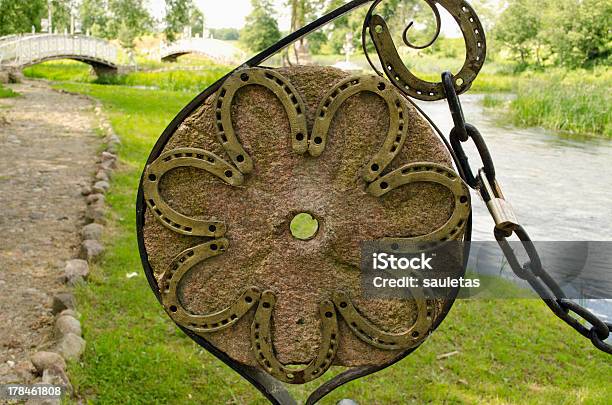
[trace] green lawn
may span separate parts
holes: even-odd
[[[119,152],[121,164],[113,179],[107,200],[112,208],[106,235],[107,252],[92,271],[91,282],[77,289],[77,298],[88,346],[82,361],[70,364],[69,373],[79,395],[99,404],[142,403],[265,404],[265,399],[225,365],[200,348],[175,327],[154,298],[141,269],[135,233],[135,195],[140,174],[151,147],[168,122],[194,95],[181,92],[158,91],[88,84],[58,84],[61,88],[90,95],[101,100],[115,130],[122,140]],[[588,342],[551,314],[543,303],[533,300],[458,301],[446,320],[424,345],[398,365],[375,375],[349,384],[328,397],[323,403],[332,404],[344,397],[354,398],[361,404],[451,403],[524,404],[607,404],[612,394],[612,363],[608,356],[599,352]],[[291,391],[302,400],[317,385],[316,381],[303,386],[292,386]],[[436,356],[457,350],[460,354],[438,361]],[[136,271],[140,275],[128,279],[125,274]]]
[[[153,69],[167,68],[173,70],[163,71],[140,71],[114,75],[107,75],[97,78],[90,66],[84,63],[72,61],[49,61],[25,68],[24,75],[33,78],[40,78],[54,81],[107,84],[118,85],[148,87],[164,90],[185,91],[193,93],[213,83],[225,74],[230,71],[232,67],[213,64],[199,59],[199,64],[195,65],[193,60],[187,59],[183,63],[164,64],[160,66],[153,64],[147,67]],[[183,68],[190,68],[194,66],[198,67],[198,70],[179,70]]]
[[[0,86],[0,98],[10,98],[18,96],[20,94],[10,89],[12,88],[4,87],[1,83]]]

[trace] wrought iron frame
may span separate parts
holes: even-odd
[[[383,0],[353,0],[285,37],[271,47],[256,55],[240,66],[220,79],[198,95],[178,113],[161,135],[154,146],[147,161],[148,166],[160,155],[172,135],[183,121],[217,91],[232,74],[242,69],[257,67],[271,57],[310,33],[346,14],[369,3],[372,3],[364,22],[362,43],[366,50],[366,33],[370,31],[369,24],[373,21],[375,8]],[[201,346],[241,375],[263,394],[271,403],[284,405],[296,403],[281,382],[260,369],[239,363],[194,332],[178,324],[180,329]],[[407,32],[412,24],[407,26],[403,33],[404,43],[413,48],[423,48],[434,42],[440,30],[440,22],[436,4],[446,7],[451,6],[469,10],[469,18],[473,19],[482,37],[480,59],[476,61],[469,61],[470,47],[466,38],[466,62],[472,75],[454,86],[457,93],[466,92],[481,67],[484,60],[485,50],[484,33],[475,13],[468,4],[461,0],[425,0],[433,10],[438,24],[435,36],[426,46],[414,46],[407,38]],[[377,372],[398,362],[418,348],[418,346],[403,352],[392,360],[382,365],[353,368],[341,373],[319,386],[307,399],[306,404],[313,404],[340,386],[358,378]],[[137,235],[140,256],[147,279],[160,304],[162,299],[156,278],[149,262],[143,235],[146,205],[143,187],[144,171],[137,194],[136,209]],[[440,99],[446,97],[443,93],[432,96],[431,92],[419,93],[414,88],[398,87],[398,77],[385,71],[386,76],[404,93],[405,97],[430,124],[447,148],[462,179],[466,181],[466,174],[460,161],[445,136],[435,124],[409,97],[427,100]],[[459,287],[452,291],[434,324],[433,329],[437,328],[447,315],[459,291]],[[465,228],[464,241],[471,241],[472,215],[470,211]],[[468,250],[464,256],[463,268],[466,267],[470,243],[466,243]],[[366,57],[378,75],[383,75],[375,67],[366,51]],[[431,83],[422,82],[431,89]],[[457,22],[461,24],[460,19],[456,17]],[[376,51],[380,54],[379,46]]]

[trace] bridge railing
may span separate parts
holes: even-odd
[[[22,66],[34,63],[38,61],[60,56],[82,58],[90,60],[96,60],[108,64],[117,65],[117,47],[104,40],[88,36],[76,35],[39,34],[35,35],[27,35],[13,36],[0,40],[0,64]]]
[[[244,53],[236,47],[230,45],[223,41],[209,38],[184,38],[169,44],[162,44],[160,47],[160,56],[162,59],[171,55],[187,53],[198,53],[206,56],[217,62],[225,64],[233,64],[241,61],[244,57]]]

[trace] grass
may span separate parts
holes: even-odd
[[[6,87],[4,87],[1,83],[0,86],[0,98],[10,98],[18,96],[19,94],[10,88]]]
[[[297,239],[306,240],[310,239],[315,236],[318,230],[318,222],[311,214],[307,213],[299,213],[294,217],[290,223],[290,230],[292,235]]]
[[[554,130],[564,131],[580,134],[591,134],[608,137],[612,137],[612,72],[603,69],[594,71],[558,72],[549,73],[545,76],[541,75],[527,76],[520,83],[517,89],[517,97],[510,105],[511,116],[514,124],[522,126],[540,126]]]
[[[231,70],[231,67],[212,64],[201,60],[198,66],[202,70],[141,71],[115,75],[107,75],[100,77],[96,77],[91,67],[83,63],[71,61],[51,61],[32,66],[23,70],[26,77],[47,79],[53,81],[103,84],[148,87],[164,90],[198,92],[203,90]],[[193,66],[195,63],[193,59],[187,59],[185,64],[167,64],[165,68],[178,69],[182,67]],[[158,64],[152,64],[151,68],[159,68]]]
[[[485,94],[482,101],[483,106],[487,108],[498,108],[503,106],[507,104],[507,98],[502,95],[496,94]]]
[[[511,92],[515,90],[520,80],[520,77],[510,75],[489,73],[484,72],[479,74],[472,84],[472,85],[469,91],[476,93],[488,93]],[[432,82],[440,82],[440,73],[427,73],[415,72],[415,75],[420,78]]]
[[[23,69],[23,72],[26,77],[44,79],[55,81],[65,81],[88,82],[92,81],[95,77],[93,70],[88,64],[69,60],[65,61],[53,61],[37,64]]]
[[[149,72],[135,72],[123,75],[105,76],[94,80],[95,83],[104,84],[135,86],[140,86],[156,88],[163,90],[197,92],[202,91],[231,70],[229,67],[217,66],[212,66],[206,70],[190,71],[185,71],[179,70],[171,71]]]
[[[152,62],[144,65],[156,71],[142,71],[125,74],[96,78],[88,64],[71,61],[51,61],[32,66],[24,69],[24,74],[29,77],[58,81],[152,87],[164,90],[199,92],[231,70],[231,66],[217,65],[204,59],[181,57],[180,63],[162,64]],[[503,73],[503,69],[489,67],[482,72],[472,85],[472,91],[488,93],[495,92],[507,92],[515,90],[517,85],[517,77]],[[411,67],[417,76],[425,80],[436,82],[440,80],[440,73],[449,66],[453,66],[452,62],[433,64],[430,57],[416,62]],[[332,64],[336,61],[345,59],[342,55],[322,55],[314,58],[315,63],[326,64]],[[354,59],[361,66],[366,67],[367,63],[364,56],[359,56]],[[202,70],[180,70],[197,67]],[[162,68],[173,69],[168,71],[157,71]]]
[[[78,288],[76,292],[88,346],[81,362],[70,364],[69,373],[78,393],[96,404],[144,403],[266,404],[265,399],[225,365],[201,349],[174,326],[154,297],[142,273],[135,234],[135,194],[142,168],[151,147],[168,122],[194,95],[183,92],[158,91],[112,86],[73,83],[57,85],[66,90],[87,94],[101,100],[115,130],[122,139],[119,155],[121,164],[113,179],[107,200],[111,208],[106,236],[107,250],[101,261],[92,269],[91,282]],[[612,393],[612,364],[607,356],[595,350],[588,341],[578,335],[550,313],[543,303],[533,300],[463,300],[457,302],[446,320],[424,345],[401,363],[377,374],[344,386],[324,400],[323,404],[333,404],[341,398],[353,398],[362,404],[452,403],[525,404],[607,404]],[[302,386],[291,386],[291,392],[301,400],[317,385],[316,381]],[[458,354],[440,361],[436,356],[457,350]],[[128,279],[126,273],[137,271],[140,276]]]

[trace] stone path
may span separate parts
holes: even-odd
[[[10,99],[0,99],[0,383],[32,381],[30,355],[51,345],[53,341],[53,316],[51,312],[53,295],[67,289],[61,280],[65,262],[75,256],[81,243],[77,232],[82,223],[85,202],[80,192],[82,186],[88,184],[94,173],[96,152],[102,141],[94,131],[95,123],[92,104],[87,98],[52,91],[45,82],[27,82],[11,87],[23,96]]]

